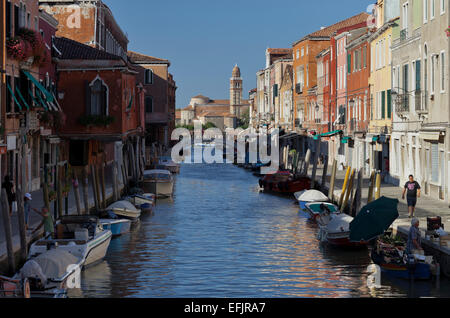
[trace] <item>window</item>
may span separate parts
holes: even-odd
[[[445,4],[446,0],[440,0],[440,13],[441,15],[445,14]]]
[[[145,84],[153,84],[153,70],[149,69],[145,70]]]
[[[441,81],[441,92],[445,92],[445,74],[446,70],[445,63],[445,52],[441,52],[440,60],[441,66],[441,77],[440,75]]]
[[[309,85],[309,65],[307,65],[306,68],[306,87],[310,86]]]
[[[108,93],[108,88],[103,81],[98,77],[90,86],[90,115],[107,115]]]
[[[403,67],[403,87],[404,93],[403,91],[404,100],[404,104],[405,110],[409,110],[409,93],[408,95],[409,89],[408,81],[409,79],[409,72],[408,64],[405,64]]]
[[[415,63],[415,72],[416,70],[415,79],[415,83],[416,81],[415,87],[416,91],[420,91],[421,89],[421,61],[419,60],[418,59]]]
[[[402,16],[402,29],[404,30],[408,30],[408,13],[409,5],[408,3],[404,3],[403,5]]]
[[[367,64],[367,48],[365,45],[363,48],[363,55],[362,53],[363,57],[362,55],[363,62],[362,60],[363,64],[363,68],[366,68]]]
[[[389,35],[388,40],[388,64],[391,65],[392,61],[392,53],[391,49],[392,43],[392,39],[391,35]]]
[[[6,113],[10,113],[12,110],[12,101],[13,103],[12,95],[9,89],[7,88],[6,91]],[[12,89],[11,81],[11,77],[8,75],[6,77],[6,82],[7,86],[8,87]]]
[[[347,68],[348,70],[347,71],[349,75],[351,72],[351,54],[347,54]]]
[[[299,59],[299,55],[300,53],[298,49],[297,48],[296,55],[296,59]]]
[[[15,5],[14,8],[14,34],[18,34],[17,33],[20,28],[19,19],[20,21],[20,11],[19,6]]]
[[[423,22],[426,23],[427,23],[428,19],[428,0],[423,0]]]
[[[392,105],[391,90],[388,90],[387,93],[387,119],[391,119],[392,117]]]
[[[438,143],[431,143],[431,182],[436,183],[440,182],[439,181],[439,154]]]
[[[148,113],[152,113],[153,111],[153,97],[149,96],[146,96],[145,99],[145,112]]]
[[[431,89],[431,94],[434,94],[435,90],[435,73],[436,59],[436,55],[432,55],[431,58]]]
[[[434,19],[435,15],[435,0],[430,0],[431,3],[430,8],[430,20]]]
[[[305,56],[304,55],[304,49],[302,46],[301,51],[301,57]]]

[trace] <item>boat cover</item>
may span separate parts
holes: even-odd
[[[328,197],[321,192],[317,190],[306,190],[308,191],[303,191],[295,193],[295,197],[296,197],[298,201],[309,202],[324,202],[328,201]]]
[[[328,233],[338,233],[349,232],[350,223],[352,222],[354,218],[345,214],[337,214],[332,216],[330,221],[327,225],[327,229]]]
[[[44,283],[48,279],[56,279],[63,277],[67,272],[68,266],[77,264],[81,261],[78,258],[66,251],[59,249],[53,249],[36,257],[31,260],[27,262],[21,270],[22,277],[39,277]],[[41,279],[46,277],[47,279]]]
[[[139,211],[131,202],[123,200],[124,201],[118,201],[112,204],[107,208],[108,210],[117,209],[127,210],[135,212],[137,212]]]

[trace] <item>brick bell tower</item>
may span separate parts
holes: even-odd
[[[242,104],[243,89],[242,84],[243,82],[241,77],[241,73],[239,68],[237,65],[233,68],[232,75],[232,76],[230,80],[230,112],[232,115],[236,115],[239,119],[240,115],[240,107]]]

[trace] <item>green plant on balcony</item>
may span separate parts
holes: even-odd
[[[6,47],[8,55],[14,59],[21,62],[28,61],[36,66],[41,66],[45,64],[50,62],[51,58],[49,50],[47,50],[41,34],[33,30],[25,28],[20,28],[17,33],[17,36],[6,41]]]
[[[450,36],[450,26],[448,26],[446,30],[446,33],[449,38]]]
[[[113,116],[103,115],[84,115],[80,117],[78,121],[80,125],[87,127],[106,127],[115,122],[115,118]]]
[[[40,122],[48,127],[52,127],[56,130],[60,129],[62,124],[62,116],[60,112],[56,111],[46,111],[48,112],[41,113],[39,118]]]

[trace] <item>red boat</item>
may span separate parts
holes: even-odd
[[[276,192],[277,193],[291,194],[305,190],[309,190],[311,186],[311,182],[310,178],[306,177],[295,178],[295,177],[291,172],[287,171],[279,171],[275,173],[267,175],[260,179],[259,182],[260,187],[264,189],[264,191]]]

